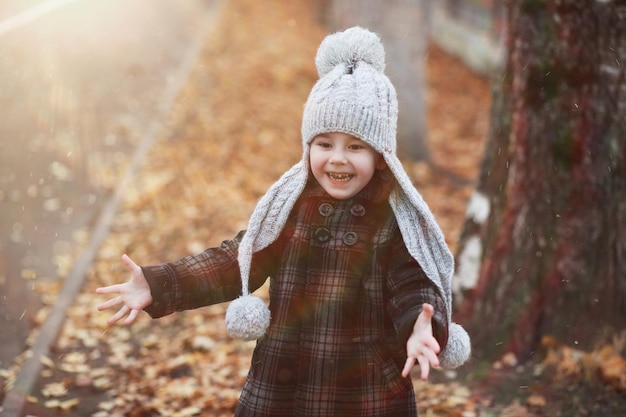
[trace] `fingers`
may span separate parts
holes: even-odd
[[[422,312],[420,315],[429,322],[433,319],[432,318],[434,311],[434,309],[431,304],[425,303],[422,306]]]
[[[432,338],[427,338],[424,342],[425,346],[430,350],[435,353],[439,353],[441,349],[439,344],[435,338],[431,337]]]
[[[110,324],[114,324],[124,317],[128,315],[124,321],[124,324],[127,325],[132,324],[138,316],[140,310],[135,309],[131,309],[129,306],[124,304],[118,311],[106,321]],[[100,311],[115,307],[121,304],[123,304],[123,300],[118,296],[98,306],[98,310]]]
[[[421,374],[420,376],[422,380],[427,380],[429,375],[430,367],[429,361],[424,355],[420,355],[418,358],[418,362],[420,366]]]
[[[119,293],[120,291],[121,284],[117,284],[105,287],[100,287],[96,289],[96,293],[100,294],[104,294]]]
[[[412,357],[408,357],[405,363],[405,365],[402,371],[402,376],[405,378],[409,376],[410,372],[416,361],[416,358]]]
[[[134,273],[134,272],[141,269],[128,255],[124,254],[123,256],[122,254],[122,261],[124,265],[125,265],[127,269]]]
[[[424,380],[428,378],[431,366],[435,367],[439,367],[439,362],[437,356],[433,351],[427,349],[422,353],[416,356],[418,357],[409,356],[406,361],[404,367],[402,371],[402,376],[406,378],[410,375],[410,371],[417,361],[418,365],[419,364],[421,372],[420,378]]]
[[[420,355],[420,356],[425,358],[428,363],[434,367],[438,367],[439,365],[439,361],[437,355],[433,350],[429,349],[425,349],[422,355]],[[419,356],[418,359],[419,361]]]
[[[123,303],[122,297],[118,296],[116,297],[111,299],[103,303],[98,306],[98,310],[101,311],[111,308],[115,307]]]
[[[122,324],[129,325],[133,323],[139,314],[139,310],[132,309],[125,304],[117,313],[108,320],[108,324],[114,324],[125,316],[128,315]]]
[[[116,307],[121,305],[120,309],[112,316],[107,320],[109,324],[115,323],[125,317],[124,324],[130,324],[136,320],[140,310],[133,309],[126,304],[123,297],[128,298],[129,294],[129,288],[133,288],[131,284],[133,280],[137,275],[142,273],[140,267],[130,258],[125,253],[122,257],[122,261],[126,268],[132,272],[133,277],[129,283],[111,285],[106,287],[101,287],[96,289],[96,293],[101,294],[117,294],[117,296],[99,305],[97,309],[101,311]]]
[[[422,310],[419,315],[415,323],[415,329],[429,327],[432,325],[432,319],[434,312],[434,308],[429,303],[424,303],[422,306]]]
[[[125,316],[127,315],[130,310],[129,306],[123,305],[117,313],[112,316],[108,319],[108,323],[111,324],[115,323]]]
[[[132,309],[124,322],[124,324],[128,325],[133,323],[137,317],[140,310]]]
[[[440,346],[432,332],[432,318],[434,313],[434,309],[431,304],[425,303],[422,306],[422,311],[419,315],[414,327],[413,332],[407,343],[407,351],[408,357],[402,372],[402,377],[407,377],[410,373],[411,368],[418,362],[421,371],[420,375],[422,379],[426,380],[430,372],[430,367],[439,367],[439,361],[437,355],[440,351]]]

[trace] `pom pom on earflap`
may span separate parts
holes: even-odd
[[[379,72],[383,72],[385,67],[385,55],[384,48],[378,35],[366,29],[359,27],[353,27],[342,32],[338,32],[327,36],[321,43],[316,55],[315,62],[319,76],[322,77],[328,73],[341,63],[351,66],[360,61],[364,61],[371,65]]]
[[[469,336],[463,327],[455,323],[450,323],[448,331],[448,340],[445,348],[439,355],[440,367],[447,369],[454,369],[459,367],[469,359],[471,354],[471,344]]]
[[[269,325],[271,317],[270,310],[262,299],[256,296],[250,295],[244,295],[234,300],[227,309],[225,317],[225,321],[228,332],[232,337],[239,338],[246,340],[254,340],[263,336]]]

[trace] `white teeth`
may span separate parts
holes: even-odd
[[[338,181],[346,181],[350,180],[353,176],[352,174],[330,173],[328,174],[331,179]]]

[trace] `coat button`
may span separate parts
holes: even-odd
[[[333,206],[329,203],[323,203],[319,206],[318,210],[319,212],[322,216],[327,217],[331,215],[332,214],[334,210]]]
[[[364,206],[360,204],[356,204],[350,208],[352,209],[350,210],[351,214],[357,217],[361,217],[365,215],[366,214],[366,210]]]
[[[354,232],[348,232],[344,234],[342,239],[344,243],[348,246],[351,246],[358,242],[358,234]]]
[[[327,242],[329,239],[331,235],[329,229],[325,228],[319,228],[315,231],[314,235],[316,239],[320,242]]]

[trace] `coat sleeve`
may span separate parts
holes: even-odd
[[[237,261],[238,247],[245,232],[241,231],[234,239],[225,241],[218,247],[210,248],[197,255],[190,256],[171,262],[158,265],[141,267],[150,287],[153,303],[144,310],[153,318],[158,318],[179,311],[188,310],[232,300],[241,295],[241,282],[239,266]],[[272,246],[254,255],[249,285],[251,291],[258,289],[266,280],[271,273],[272,261]]]
[[[387,287],[390,296],[387,305],[387,310],[392,320],[400,342],[405,345],[412,332],[416,320],[422,310],[422,303],[430,303],[434,309],[432,324],[434,336],[442,348],[446,345],[448,337],[448,326],[446,304],[437,287],[430,281],[417,261],[411,257],[406,248],[399,233],[393,242],[390,252]]]

